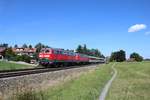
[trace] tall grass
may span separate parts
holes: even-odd
[[[12,95],[12,96],[7,99],[9,100],[48,100],[47,94],[46,94],[42,91],[40,91],[38,92],[32,89],[24,89],[26,90],[21,91],[23,90],[19,91],[18,91]]]

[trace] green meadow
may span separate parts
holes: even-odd
[[[122,63],[116,63],[118,64],[114,67],[117,69],[118,73],[117,77],[116,78],[113,82],[108,94],[106,100],[150,100],[150,62],[124,62]]]
[[[101,92],[105,85],[112,76],[113,75],[113,71],[111,67],[114,63],[110,63],[108,64],[100,65],[96,70],[89,72],[85,73],[79,77],[56,85],[57,86],[50,87],[43,91],[36,93],[31,91],[24,93],[19,94],[14,100],[98,100]],[[114,67],[117,71],[118,73],[110,88],[106,97],[106,100],[150,100],[150,62],[123,62],[121,63],[116,63],[115,67]]]
[[[31,68],[31,66],[22,64],[17,64],[4,61],[0,61],[0,70],[7,70],[20,69],[27,68]]]
[[[112,70],[110,66],[112,66],[112,62],[111,64],[101,65],[99,67],[98,66],[96,70],[85,73],[81,75],[81,76],[74,79],[72,79],[68,81],[64,82],[52,87],[50,87],[46,90],[41,92],[35,93],[31,91],[28,91],[24,93],[18,94],[18,96],[16,96],[14,100],[97,100],[99,97],[100,93],[102,90],[104,86],[107,82],[112,76]]]

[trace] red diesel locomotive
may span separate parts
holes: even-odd
[[[51,66],[58,66],[56,67],[63,66],[71,65],[84,64],[95,63],[104,62],[104,58],[100,58],[91,56],[89,56],[82,54],[76,53],[72,51],[62,49],[50,48],[43,48],[39,54],[40,64],[41,65],[46,66],[50,65]]]

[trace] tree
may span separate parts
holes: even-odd
[[[18,45],[16,44],[15,43],[14,48],[18,48]]]
[[[111,61],[109,62],[116,61],[117,55],[116,53],[118,52],[112,52],[109,60]]]
[[[13,60],[16,55],[12,50],[12,48],[7,48],[5,52],[5,56],[4,57],[9,60]]]
[[[51,47],[47,45],[43,46],[46,48],[50,48]]]
[[[97,57],[101,57],[102,56],[99,50],[97,49],[95,49],[95,56]]]
[[[84,44],[83,49],[83,53],[86,54],[87,54],[87,49],[86,44]]]
[[[45,45],[41,43],[39,43],[35,45],[36,51],[38,54],[40,52],[42,48],[45,48]]]
[[[8,44],[6,43],[2,43],[4,44],[0,44],[0,47],[3,47],[8,48]]]
[[[81,44],[80,46],[79,44],[76,50],[77,53],[83,53],[82,48]]]
[[[76,50],[77,53],[80,53],[85,54],[91,56],[100,57],[105,58],[104,55],[102,55],[100,51],[97,49],[89,49],[85,46],[87,45],[85,43],[82,48],[82,45],[78,45],[78,46]]]
[[[32,45],[29,45],[30,50],[32,47]]]
[[[126,55],[125,51],[121,50],[118,52],[118,60],[117,58],[118,62],[122,62],[126,60]]]
[[[139,53],[134,52],[130,55],[130,59],[134,59],[136,61],[142,61],[143,59],[143,57],[138,54]]]
[[[28,48],[27,44],[23,44],[22,47],[23,48]]]
[[[120,51],[112,52],[110,59],[110,61],[113,61],[122,62],[126,60],[126,55],[125,51],[121,50]]]

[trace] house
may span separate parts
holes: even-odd
[[[12,49],[13,51],[14,52],[18,55],[27,55],[31,57],[33,57],[33,55],[36,51],[36,48],[14,48]]]
[[[6,49],[5,47],[0,47],[0,59],[3,59],[3,55]]]

